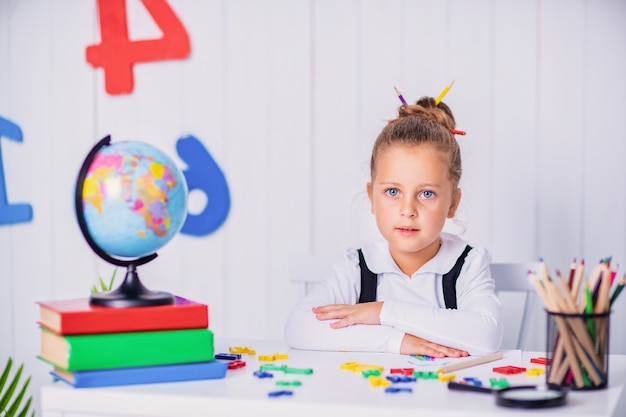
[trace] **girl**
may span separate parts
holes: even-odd
[[[442,232],[446,219],[453,218],[460,201],[461,154],[457,141],[451,131],[455,126],[453,115],[447,106],[430,98],[422,98],[416,105],[401,105],[398,117],[387,124],[374,143],[370,164],[371,180],[366,186],[372,212],[384,240],[367,243],[360,249],[348,249],[342,263],[335,266],[332,275],[294,306],[288,317],[285,329],[285,341],[293,348],[323,350],[374,351],[438,357],[457,357],[493,352],[499,348],[502,336],[501,309],[489,267],[491,256],[485,248],[468,246],[461,238]]]

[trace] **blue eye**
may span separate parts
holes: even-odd
[[[395,197],[399,195],[399,192],[397,188],[388,188],[390,189],[386,189],[385,192],[388,196],[393,197]]]
[[[421,196],[426,199],[431,199],[435,197],[435,193],[434,192],[429,190],[426,190],[421,193]]]

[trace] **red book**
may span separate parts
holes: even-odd
[[[141,307],[116,308],[90,305],[89,298],[72,299],[37,302],[40,306],[40,325],[58,334],[68,335],[167,330],[203,328],[208,328],[208,305],[175,296],[175,303],[170,305]]]

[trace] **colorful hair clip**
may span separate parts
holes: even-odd
[[[446,86],[435,100],[435,105],[438,105],[449,91],[453,85],[455,81],[456,80],[452,80],[452,82],[447,86]]]
[[[408,104],[402,95],[394,85],[394,89],[399,99],[402,103],[402,105],[406,106]]]
[[[455,135],[466,135],[466,132],[461,130],[451,129],[450,128],[450,132]]]

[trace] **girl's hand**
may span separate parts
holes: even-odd
[[[313,308],[312,310],[318,320],[327,320],[336,319],[338,320],[330,324],[330,328],[341,328],[356,324],[362,324],[379,325],[381,321],[379,317],[383,302],[370,302],[353,305],[343,304],[333,304]]]
[[[405,334],[401,344],[400,353],[410,355],[425,355],[439,358],[448,357],[453,357],[455,358],[469,356],[468,352],[440,345],[410,334]]]

